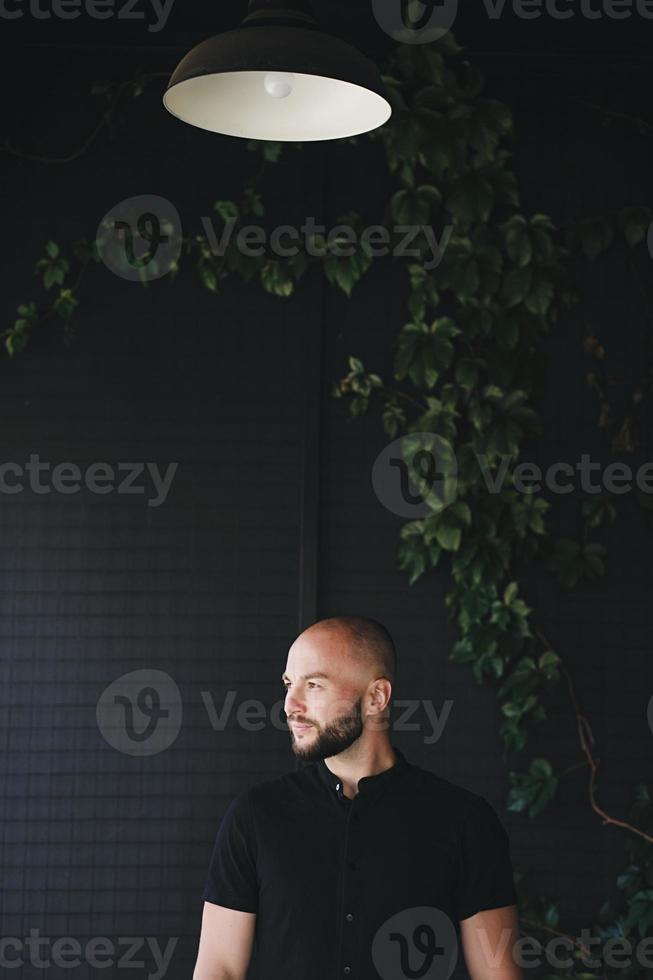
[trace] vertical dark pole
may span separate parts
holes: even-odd
[[[317,619],[318,561],[319,535],[319,486],[320,440],[321,377],[322,355],[323,310],[307,330],[305,353],[305,374],[307,387],[305,405],[301,494],[298,633]]]
[[[307,317],[304,350],[304,376],[306,380],[303,437],[302,468],[300,494],[299,588],[298,603],[298,633],[317,619],[318,597],[320,500],[321,417],[327,280],[322,274],[320,291],[321,303],[316,315]],[[326,225],[328,221],[326,198],[328,171],[328,142],[325,142],[322,158],[322,223]]]

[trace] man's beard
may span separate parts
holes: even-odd
[[[337,755],[350,747],[362,734],[364,726],[361,708],[363,698],[359,698],[350,711],[322,729],[317,728],[310,744],[304,745],[296,739],[294,733],[290,731],[292,749],[296,757],[305,762],[314,762]]]

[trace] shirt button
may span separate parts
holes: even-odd
[[[345,966],[343,971],[345,974],[349,974],[351,972],[351,968],[349,966]]]
[[[350,923],[353,919],[353,915],[350,913],[349,912],[346,916],[346,920]]]

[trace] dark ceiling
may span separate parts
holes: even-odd
[[[637,10],[646,5],[653,17],[653,0],[541,0],[540,16],[526,18],[515,13],[515,8],[536,13],[538,0],[459,0],[454,30],[458,39],[473,52],[490,57],[535,57],[650,58],[653,53],[653,19],[646,19]],[[113,13],[105,19],[89,16],[87,5],[95,0],[64,0],[70,12],[79,11],[77,18],[44,17],[59,0],[5,0],[5,8],[22,13],[13,20],[2,15],[1,41],[7,57],[16,57],[22,45],[48,44],[65,47],[79,45],[104,47],[113,45],[182,50],[205,37],[237,25],[246,12],[247,0],[164,0],[172,6],[163,30],[147,30],[157,20],[152,7],[163,0],[103,0],[105,10]],[[371,56],[379,56],[391,43],[374,18],[373,0],[314,0],[318,18],[325,27],[354,41]],[[546,5],[574,15],[563,19],[546,12]],[[452,4],[457,0],[429,0],[441,4]]]

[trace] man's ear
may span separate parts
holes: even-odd
[[[390,682],[387,678],[378,678],[373,683],[371,694],[371,703],[378,712],[381,713],[388,709],[392,698],[392,686]]]

